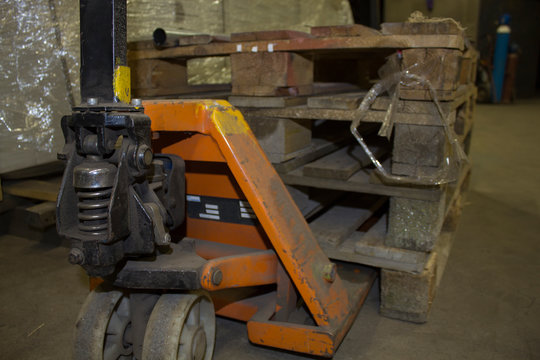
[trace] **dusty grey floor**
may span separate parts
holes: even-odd
[[[417,325],[378,316],[378,283],[372,290],[354,325],[336,354],[336,359],[540,359],[540,140],[540,101],[523,101],[513,106],[478,106],[472,146],[473,174],[471,186],[453,250],[433,307],[430,320],[427,324]],[[1,236],[0,244],[0,359],[69,359],[73,322],[86,293],[86,282],[79,269],[66,263],[67,250],[21,238]],[[249,345],[244,324],[221,319],[218,324],[215,359],[300,359],[302,356]]]

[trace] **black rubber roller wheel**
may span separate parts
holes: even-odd
[[[142,360],[161,360],[165,359],[192,360],[208,360],[212,358],[215,340],[215,315],[212,300],[205,292],[193,292],[185,294],[165,294],[160,297],[151,314],[146,330],[144,339]]]

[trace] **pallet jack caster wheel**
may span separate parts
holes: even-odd
[[[145,331],[142,360],[160,360],[164,359],[179,360],[208,360],[212,358],[215,340],[215,315],[212,300],[208,295],[202,292],[194,292],[183,294],[165,294],[160,297],[151,314]]]
[[[107,289],[103,284],[90,293],[87,297],[80,311],[77,319],[75,332],[74,359],[97,360],[103,360],[132,359],[131,323],[130,304],[129,298],[120,291]]]

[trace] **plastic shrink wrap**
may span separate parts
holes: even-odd
[[[60,118],[70,112],[70,104],[80,103],[79,75],[79,0],[19,0],[0,2],[0,13],[2,25],[0,32],[0,148],[0,174],[53,161],[63,144],[63,137],[60,127]],[[150,38],[154,29],[158,27],[210,34],[226,34],[234,32],[279,29],[309,31],[309,26],[347,24],[353,23],[348,0],[315,0],[311,1],[291,0],[268,1],[264,0],[128,0],[128,41]],[[210,83],[226,83],[230,81],[230,66],[227,58],[191,60],[189,74],[191,84]]]

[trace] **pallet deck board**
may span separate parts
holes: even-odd
[[[363,194],[356,194],[353,196],[349,196],[330,208],[326,212],[310,223],[310,227],[314,235],[320,243],[329,246],[337,246],[368,219],[386,202],[385,198],[371,196]]]
[[[56,202],[60,186],[60,182],[56,181],[26,180],[5,183],[3,187],[3,191],[8,194],[21,197],[45,201]]]
[[[198,45],[172,47],[161,49],[155,49],[133,50],[128,52],[129,60],[154,59],[191,58],[213,56],[223,56],[240,53],[267,52],[323,53],[330,54],[345,50],[354,51],[365,51],[379,49],[434,48],[443,48],[464,50],[465,42],[463,35],[418,34],[412,35],[395,35],[374,34],[365,36],[302,38],[284,39],[213,43]]]
[[[242,109],[246,115],[252,117],[289,118],[314,119],[323,119],[339,121],[354,121],[359,115],[358,109],[315,108],[311,108],[307,105],[300,105],[281,108],[267,108],[263,109],[251,108]],[[397,124],[403,124],[433,126],[442,126],[441,120],[432,101],[423,101],[401,100],[398,108],[403,111],[394,113],[394,122]],[[386,110],[390,100],[382,96],[376,100],[371,109],[367,112],[362,120],[363,122],[380,123],[384,121],[386,114]],[[444,112],[448,113],[464,103],[468,99],[476,93],[476,88],[473,86],[463,86],[459,88],[453,101],[441,104]]]
[[[327,139],[321,138],[313,138],[310,146],[304,149],[296,155],[296,157],[287,161],[273,164],[274,167],[278,173],[287,173],[299,167],[317,159],[335,150],[344,145],[347,141],[347,137],[339,137]]]
[[[303,169],[303,175],[312,177],[347,180],[349,178],[360,169],[371,164],[371,161],[363,149],[357,144],[351,144],[310,163],[305,165]],[[386,150],[383,144],[376,144],[370,147],[377,158],[384,154]]]
[[[373,194],[388,196],[393,196],[430,201],[438,201],[443,194],[440,188],[431,189],[418,188],[403,186],[397,186],[371,183],[370,178],[372,169],[362,169],[358,171],[346,180],[316,178],[303,175],[303,166],[292,171],[285,173],[280,173],[281,178],[285,184],[294,185],[299,185],[330,189]]]

